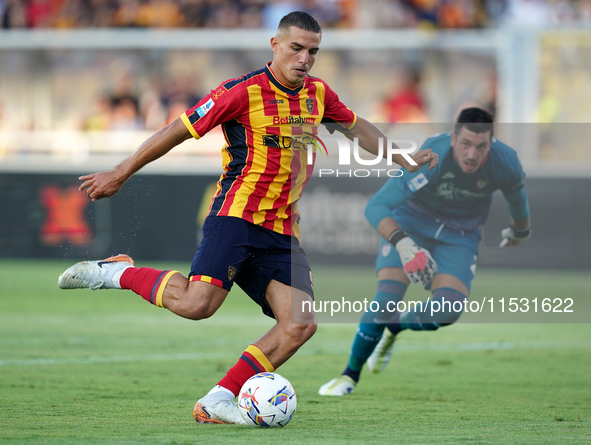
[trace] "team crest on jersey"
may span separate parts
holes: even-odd
[[[213,99],[216,100],[226,91],[223,87],[221,87],[213,93],[212,96]]]
[[[484,188],[487,184],[487,182],[483,180],[478,180],[476,183],[477,187],[480,189]]]
[[[408,184],[408,186],[412,192],[416,192],[417,191],[423,187],[429,182],[423,173],[420,173],[411,180]]]
[[[235,276],[237,269],[233,266],[230,265],[228,269],[228,280],[231,281],[232,281]]]
[[[455,174],[452,172],[446,172],[442,177],[442,179],[451,179],[455,178]]]
[[[307,100],[306,98],[306,103],[307,109],[310,115],[311,114],[313,113],[314,103],[314,99],[312,98],[308,98]]]

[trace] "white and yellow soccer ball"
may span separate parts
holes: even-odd
[[[277,373],[264,372],[255,375],[245,382],[240,391],[238,398],[238,407],[242,416],[248,425],[259,427],[282,427],[288,424],[295,412],[297,403],[295,391],[289,381]]]

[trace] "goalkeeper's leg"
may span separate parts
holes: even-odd
[[[379,309],[377,313],[371,312],[366,312],[362,317],[353,343],[348,365],[343,374],[348,375],[356,382],[358,382],[362,368],[380,340],[386,324],[382,314],[392,314],[388,310],[387,305],[391,302],[391,307],[403,299],[405,293],[407,288],[407,284],[403,282],[395,280],[378,280],[377,290],[373,301],[379,302]]]
[[[431,299],[403,312],[396,313],[389,322],[387,326],[389,331],[395,335],[405,329],[416,330],[428,330],[433,331],[439,328],[453,324],[459,319],[463,311],[469,292],[465,284],[455,277],[447,274],[438,274],[433,282]]]
[[[383,314],[388,314],[388,303],[392,302],[390,308],[403,298],[408,285],[408,281],[402,272],[401,280],[387,279],[385,277],[391,278],[381,270],[378,274],[378,281],[376,293],[373,300],[378,303],[380,309],[376,312],[367,312],[363,315],[354,340],[348,364],[341,376],[322,386],[319,391],[320,395],[343,395],[352,391],[354,387],[359,380],[361,371],[363,366],[380,340],[386,324],[386,320]]]

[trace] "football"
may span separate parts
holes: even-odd
[[[295,392],[289,381],[277,373],[264,372],[255,375],[245,382],[240,391],[238,398],[238,407],[242,416],[248,425],[259,427],[282,427],[288,424],[296,410],[297,401]]]

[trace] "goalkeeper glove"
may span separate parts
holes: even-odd
[[[395,246],[400,256],[403,265],[403,269],[408,278],[415,284],[419,283],[426,285],[432,281],[437,271],[437,266],[428,250],[420,247],[401,229],[397,229],[388,236],[388,241]]]
[[[531,226],[529,226],[524,229],[518,229],[512,226],[509,226],[501,231],[502,240],[499,247],[504,247],[508,245],[510,246],[514,246],[518,245],[522,242],[530,238],[532,233]]]

